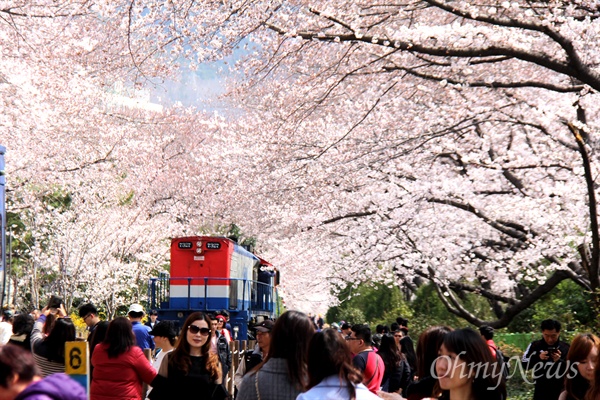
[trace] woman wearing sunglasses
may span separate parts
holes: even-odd
[[[167,380],[154,388],[148,397],[152,400],[168,400],[182,398],[222,399],[227,398],[227,393],[222,384],[222,371],[218,356],[210,351],[211,345],[210,341],[211,321],[207,315],[201,312],[194,312],[185,320],[181,334],[180,339],[175,349],[164,357],[158,372],[162,376]]]
[[[226,321],[225,317],[221,315],[218,315],[215,317],[217,321],[217,328],[220,334],[224,336],[228,344],[231,340],[231,337],[229,332],[226,328]]]

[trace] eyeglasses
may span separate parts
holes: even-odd
[[[88,318],[92,316],[91,312],[90,314],[89,314],[84,317],[83,318],[84,323],[87,319]]]
[[[403,336],[400,334],[395,334],[394,337],[398,337],[400,338]]]
[[[357,340],[361,340],[362,339],[354,337],[348,336],[346,336],[345,339],[347,341]]]
[[[211,330],[207,328],[196,326],[198,325],[191,325],[189,326],[188,327],[188,331],[193,334],[197,334],[199,333],[204,336],[206,336],[210,334]]]

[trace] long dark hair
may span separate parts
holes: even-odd
[[[382,336],[380,346],[378,350],[378,355],[383,359],[386,372],[395,370],[400,362],[404,357],[398,348],[395,340],[392,335],[386,334]]]
[[[417,344],[417,376],[421,379],[432,376],[432,371],[434,363],[438,356],[438,352],[445,336],[452,331],[452,328],[445,326],[435,326],[429,328],[420,335]]]
[[[444,336],[443,344],[447,351],[456,354],[458,358],[464,361],[470,370],[474,375],[472,378],[472,395],[475,400],[501,400],[506,399],[506,383],[496,359],[490,352],[489,347],[479,333],[470,328],[465,328],[451,332]],[[444,391],[444,398],[449,398],[449,391]]]
[[[179,340],[169,360],[169,365],[183,372],[187,375],[192,364],[190,352],[190,346],[187,338],[188,328],[194,321],[203,320],[207,323],[208,328],[211,329],[211,320],[207,314],[200,312],[194,312],[188,316],[184,323]],[[210,352],[211,342],[211,336],[209,332],[206,342],[201,348],[201,355],[206,358],[206,369],[213,381],[218,380],[219,368],[219,360],[217,355]]]
[[[268,353],[263,362],[255,369],[260,369],[270,358],[281,358],[287,360],[288,374],[290,379],[298,389],[304,391],[307,385],[307,363],[308,345],[315,331],[313,324],[306,314],[298,311],[290,310],[281,315],[276,321],[271,333],[271,341]]]
[[[136,344],[136,339],[132,329],[132,325],[128,318],[124,317],[118,317],[113,319],[108,326],[105,338],[104,338],[103,343],[107,345],[107,353],[109,358],[114,358],[126,352]]]
[[[63,363],[65,362],[65,343],[68,341],[75,341],[76,333],[75,327],[70,318],[57,318],[49,334],[44,341],[47,345],[48,351],[48,359],[52,361]]]
[[[352,364],[352,354],[346,342],[339,333],[335,330],[329,328],[315,334],[310,341],[308,351],[308,358],[307,362],[309,379],[307,388],[309,389],[315,386],[328,376],[336,375],[340,378],[340,383],[346,384],[350,400],[355,399],[356,395],[355,384],[362,382],[362,375]]]
[[[57,318],[55,314],[48,314],[42,330],[43,333],[47,338],[50,333],[52,329]]]

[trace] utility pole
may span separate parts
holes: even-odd
[[[0,309],[3,309],[5,300],[6,276],[6,201],[5,194],[6,192],[5,187],[6,183],[5,172],[5,164],[4,157],[6,150],[5,146],[0,145],[0,203],[1,225],[0,229],[1,243],[1,254],[0,277]]]

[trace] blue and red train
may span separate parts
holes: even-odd
[[[149,288],[149,307],[158,310],[159,320],[175,320],[182,323],[189,314],[196,311],[218,313],[223,310],[229,312],[233,339],[244,340],[248,339],[248,325],[266,318],[274,318],[279,314],[277,286],[279,279],[278,271],[269,263],[230,239],[224,237],[194,236],[171,239],[171,257],[170,273],[163,273],[157,278],[151,278]]]

